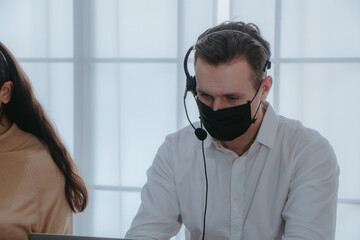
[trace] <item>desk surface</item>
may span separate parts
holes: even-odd
[[[32,233],[30,234],[29,235],[29,240],[129,240],[131,239],[117,238],[111,238],[93,237],[82,236],[66,235],[50,234]]]

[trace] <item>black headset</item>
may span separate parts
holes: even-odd
[[[207,35],[200,39],[193,45],[189,48],[185,55],[183,64],[184,70],[186,77],[186,83],[184,95],[183,100],[186,116],[188,121],[192,127],[195,131],[194,132],[196,136],[202,143],[202,151],[204,167],[206,188],[205,191],[205,202],[203,220],[203,225],[202,240],[205,240],[206,222],[207,203],[208,195],[208,182],[206,162],[204,147],[204,141],[207,136],[207,132],[202,128],[202,124],[200,120],[200,128],[195,128],[188,115],[186,104],[186,100],[187,92],[191,92],[194,97],[197,96],[196,85],[196,76],[190,76],[188,69],[188,59],[190,54],[195,48],[196,44],[202,41],[206,38],[212,35],[216,34],[220,34],[229,32],[238,33],[248,36],[256,40],[263,47],[264,51],[266,50],[263,44],[256,39],[252,36],[244,32],[236,30],[218,30],[220,31],[213,32]],[[267,59],[264,65],[263,71],[266,72],[266,70],[271,68],[271,63],[269,59]]]
[[[9,81],[9,69],[7,60],[4,54],[0,48],[0,54],[3,59],[5,67],[5,81],[3,82]]]
[[[185,93],[184,97],[186,97],[187,92],[191,92],[193,95],[197,95],[196,86],[196,77],[189,74],[188,67],[188,59],[191,52],[195,49],[195,45],[194,45],[190,47],[186,53],[184,58],[184,62],[183,64],[184,70],[186,77],[186,82]]]

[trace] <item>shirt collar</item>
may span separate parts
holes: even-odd
[[[206,131],[207,133],[207,137],[204,141],[204,147],[208,148],[209,147],[214,143],[215,145],[214,140],[216,139],[213,139],[207,131]],[[204,127],[204,130],[207,130],[205,129]]]
[[[259,142],[261,144],[266,146],[270,148],[273,148],[275,141],[276,134],[278,126],[278,120],[277,115],[272,107],[267,101],[263,103],[267,109],[265,113],[263,121],[261,125],[255,141]]]

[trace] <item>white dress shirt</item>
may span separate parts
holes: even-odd
[[[208,179],[208,194],[205,239],[210,240],[220,240],[224,239],[241,240],[329,240],[335,239],[336,214],[339,170],[335,154],[328,141],[317,132],[304,126],[298,121],[288,119],[276,114],[269,104],[255,141],[247,152],[240,156],[218,144],[209,135],[204,142]],[[183,223],[187,229],[187,239],[196,240],[201,239],[203,228],[203,217],[205,201],[205,177],[201,143],[194,134],[194,130],[190,126],[169,135],[159,149],[152,165],[147,172],[148,179],[142,190],[141,197],[142,203],[126,237],[137,239],[168,239],[177,234]]]

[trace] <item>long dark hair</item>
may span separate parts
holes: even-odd
[[[14,84],[11,95],[11,100],[7,104],[3,104],[0,114],[0,121],[4,116],[12,123],[16,123],[19,128],[24,131],[34,135],[48,147],[53,160],[65,177],[65,194],[68,202],[71,208],[74,212],[81,212],[85,210],[88,200],[88,193],[84,182],[81,177],[77,174],[76,166],[71,157],[41,105],[35,97],[29,80],[27,76],[24,72],[15,58],[4,45],[0,42],[0,50],[3,55],[0,54],[0,89],[5,82],[10,81]]]

